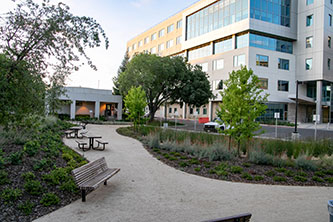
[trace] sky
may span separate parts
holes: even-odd
[[[97,72],[86,66],[81,67],[80,70],[72,73],[67,81],[67,86],[76,86],[105,89],[112,89],[113,83],[112,78],[117,75],[117,71],[122,61],[126,51],[126,45],[127,41],[171,16],[198,1],[196,0],[108,0],[60,0],[70,7],[70,11],[75,15],[92,17],[103,27],[110,41],[110,46],[108,50],[103,47],[96,48],[87,50],[88,56],[90,56],[93,62],[97,67]],[[7,12],[16,5],[11,0],[1,0],[0,14]],[[49,0],[54,4],[61,2],[58,0]],[[41,0],[33,0],[36,2],[41,2]]]

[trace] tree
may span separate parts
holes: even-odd
[[[226,88],[221,92],[222,98],[222,102],[219,106],[219,110],[217,114],[226,125],[225,133],[237,141],[238,154],[239,154],[240,144],[243,139],[251,139],[255,134],[254,132],[260,128],[259,122],[255,122],[256,118],[263,114],[267,108],[265,104],[267,101],[268,94],[263,94],[263,90],[260,87],[260,83],[258,77],[254,75],[252,69],[248,70],[246,67],[242,67],[240,70],[231,72],[229,79],[225,81]],[[230,148],[230,140],[229,142],[229,150]]]
[[[18,121],[22,120],[24,116],[29,113],[32,114],[43,114],[45,105],[44,101],[45,95],[45,85],[40,75],[36,73],[32,73],[28,71],[31,68],[29,64],[24,61],[18,63],[13,61],[7,56],[3,54],[0,54],[0,123],[5,125],[9,122],[16,120]],[[10,72],[11,78],[8,78]]]
[[[126,71],[126,67],[129,61],[129,58],[128,51],[126,51],[125,55],[121,64],[117,72],[117,76],[115,77],[113,77],[113,84],[114,82],[113,93],[115,95],[122,95],[120,94],[119,85],[119,80],[118,80],[121,73],[125,72]]]
[[[189,64],[181,57],[162,57],[152,54],[142,53],[137,55],[127,64],[126,69],[119,77],[119,88],[122,95],[126,95],[132,86],[142,86],[142,89],[145,91],[150,114],[150,121],[154,120],[155,113],[162,104],[168,101],[173,102],[184,102],[190,105],[200,106],[206,104],[213,95],[210,89],[210,84],[207,78],[207,74],[201,70],[200,66],[193,66]]]
[[[146,96],[144,91],[141,86],[137,87],[132,87],[129,91],[124,100],[125,102],[125,108],[128,112],[128,119],[133,120],[134,125],[134,129],[137,129],[137,125],[140,123],[140,119],[144,114],[144,110],[147,104],[146,100]]]
[[[69,7],[61,2],[57,6],[51,5],[49,0],[43,0],[42,5],[37,4],[30,0],[22,0],[13,11],[0,18],[5,23],[0,25],[0,52],[7,54],[13,62],[13,66],[11,70],[13,72],[14,67],[22,61],[29,63],[36,72],[45,76],[48,65],[55,65],[49,61],[54,61],[58,65],[72,69],[78,69],[79,66],[73,63],[80,61],[80,57],[84,57],[91,68],[96,69],[91,60],[85,52],[85,48],[89,47],[91,48],[101,46],[101,36],[105,39],[106,48],[108,48],[108,40],[102,27],[92,18],[75,16],[69,12]]]

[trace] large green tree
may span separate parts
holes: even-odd
[[[144,111],[147,104],[146,100],[146,96],[144,91],[141,86],[137,87],[132,87],[124,99],[125,103],[125,108],[128,113],[128,119],[132,120],[134,124],[134,129],[136,130],[141,118],[144,114]]]
[[[121,73],[126,71],[126,67],[128,63],[130,58],[129,57],[128,52],[127,50],[120,66],[119,67],[117,72],[117,76],[113,77],[113,85],[114,83],[113,90],[113,94],[116,95],[122,95],[120,94],[119,85],[119,80],[118,80]]]
[[[18,117],[22,114],[43,110],[45,105],[45,91],[46,87],[45,80],[51,70],[55,70],[64,69],[55,77],[50,79],[52,85],[56,84],[58,89],[65,83],[64,79],[68,73],[79,68],[82,63],[80,60],[83,58],[91,68],[96,69],[91,60],[85,52],[86,48],[91,48],[101,46],[103,38],[107,49],[109,43],[104,31],[100,25],[92,18],[76,16],[69,12],[69,7],[62,3],[55,5],[50,4],[50,0],[43,0],[41,5],[29,0],[20,0],[14,10],[0,16],[0,45],[1,63],[0,77],[1,85],[0,106],[5,112],[0,115]],[[2,118],[3,123],[7,118]]]
[[[145,92],[150,113],[150,120],[153,120],[156,112],[161,105],[167,101],[174,102],[184,102],[190,105],[199,106],[206,104],[211,97],[213,96],[210,88],[210,84],[207,77],[207,74],[201,70],[201,67],[189,64],[181,57],[162,57],[152,54],[142,53],[133,57],[126,67],[126,71],[121,73],[119,77],[119,88],[122,95],[126,95],[132,86],[141,86]]]
[[[267,101],[268,94],[264,94],[262,89],[260,87],[260,82],[257,76],[253,74],[253,70],[249,70],[243,66],[240,70],[234,71],[230,74],[229,79],[225,81],[225,87],[221,93],[222,97],[222,102],[219,106],[217,114],[226,125],[225,133],[236,140],[238,147],[238,155],[239,153],[240,144],[242,140],[252,138],[257,130],[260,129],[260,124],[254,120],[264,113],[267,107],[265,104]],[[230,142],[229,147],[230,149]]]

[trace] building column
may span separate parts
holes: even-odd
[[[95,118],[97,118],[98,119],[100,115],[100,101],[95,101]]]
[[[122,101],[121,100],[118,104],[117,111],[117,118],[118,120],[122,120],[122,107],[123,109],[122,105]]]
[[[183,119],[186,119],[186,104],[187,103],[183,102]]]
[[[212,121],[213,119],[213,109],[212,111],[213,107],[212,101],[209,101],[209,120]]]
[[[317,123],[322,123],[322,87],[323,83],[320,79],[318,82],[317,80],[317,92],[316,109],[316,115],[319,115],[320,117]]]
[[[70,119],[75,119],[76,104],[76,100],[72,100],[72,102],[70,106]]]
[[[232,35],[232,49],[236,49],[236,35]]]

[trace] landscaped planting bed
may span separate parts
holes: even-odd
[[[304,156],[301,148],[298,148],[292,152],[290,147],[283,152],[284,148],[279,148],[276,143],[282,146],[280,142],[262,141],[261,146],[271,145],[273,147],[264,147],[256,148],[252,147],[248,157],[238,157],[234,149],[228,150],[228,139],[223,136],[212,135],[204,133],[201,134],[168,130],[163,130],[144,127],[137,132],[133,132],[132,128],[118,128],[118,133],[138,139],[142,142],[147,150],[158,159],[171,166],[185,172],[211,178],[237,182],[268,184],[311,186],[333,186],[333,166],[331,165],[330,158],[322,158],[326,161],[321,160],[313,161],[308,156]],[[297,158],[288,158],[287,150],[291,153],[298,153]],[[247,144],[253,145],[258,144],[258,140]],[[279,155],[272,155],[269,153],[278,153]],[[207,137],[207,142],[205,142],[205,134]],[[272,150],[274,148],[279,150]]]
[[[49,213],[74,201],[80,198],[80,193],[71,176],[71,170],[88,162],[84,158],[64,145],[62,141],[62,131],[70,127],[70,124],[50,118],[46,119],[35,117],[35,120],[29,122],[33,125],[24,126],[24,130],[13,130],[1,132],[0,143],[0,221],[31,221],[39,217]]]

